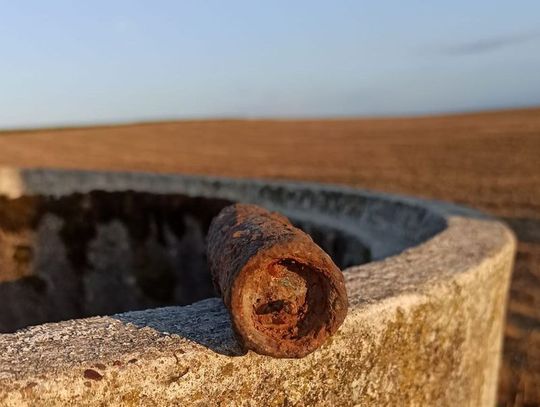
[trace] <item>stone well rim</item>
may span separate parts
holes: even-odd
[[[227,327],[227,315],[218,300],[208,299],[183,307],[171,307],[130,312],[113,316],[97,317],[39,325],[11,334],[0,334],[0,348],[8,350],[0,354],[0,399],[11,391],[25,389],[29,384],[38,387],[62,384],[69,387],[65,392],[79,397],[88,379],[84,374],[89,369],[96,371],[102,376],[101,365],[114,366],[118,360],[121,369],[145,369],[144,364],[155,366],[160,360],[167,365],[172,358],[185,360],[188,366],[194,363],[202,369],[211,369],[212,360],[242,355]],[[421,207],[444,219],[447,226],[429,239],[396,255],[344,270],[351,308],[337,341],[356,332],[356,324],[371,324],[375,333],[387,314],[401,310],[405,311],[431,299],[438,291],[448,296],[454,287],[482,277],[504,257],[512,256],[516,243],[515,237],[507,226],[474,210],[448,203],[363,190],[349,187],[292,181],[256,180],[241,178],[239,182],[258,186],[269,185],[290,188],[302,187],[363,196]],[[0,194],[13,187],[12,194],[37,192],[50,181],[67,174],[67,178],[95,174],[116,189],[114,177],[136,177],[142,174],[30,169],[0,169]],[[209,330],[200,330],[192,337],[175,333],[174,319],[184,320],[198,323]],[[173,183],[178,180],[189,181],[201,177],[165,174],[152,176]],[[2,172],[20,175],[21,181],[12,186],[2,183]],[[238,180],[219,177],[205,177],[210,184]],[[53,342],[62,348],[77,352],[58,355],[51,346]],[[274,364],[250,353],[246,356],[263,363]],[[331,342],[322,352],[339,352]],[[320,356],[316,352],[306,358],[316,362]],[[83,348],[80,344],[93,342],[96,346]],[[213,332],[211,328],[224,329],[223,333]],[[128,341],[122,347],[117,342],[123,340]],[[66,185],[53,192],[60,193]],[[207,338],[195,338],[204,334]]]

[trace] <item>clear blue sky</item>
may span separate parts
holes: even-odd
[[[0,0],[0,128],[202,117],[294,117],[413,114],[534,105],[540,104],[540,1],[438,0],[380,1],[237,1],[231,0],[149,1],[4,1]]]

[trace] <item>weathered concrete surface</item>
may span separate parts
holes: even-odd
[[[451,205],[378,195],[347,189],[285,184],[264,185],[256,182],[125,175],[89,175],[29,171],[20,175],[17,194],[50,191],[60,194],[105,188],[114,190],[135,189],[162,193],[175,192],[259,203],[305,221],[335,227],[360,239],[369,246],[374,262],[344,270],[351,309],[341,329],[324,347],[301,360],[278,360],[250,353],[242,355],[233,337],[225,308],[218,299],[205,300],[186,307],[172,307],[42,325],[12,334],[0,335],[0,403],[7,405],[123,404],[128,405],[492,405],[494,401],[507,287],[515,248],[514,238],[506,227],[497,222]]]

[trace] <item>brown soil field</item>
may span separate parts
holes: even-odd
[[[540,405],[540,109],[533,109],[419,118],[313,120],[243,120],[187,121],[100,127],[0,132],[0,165],[33,167],[41,166],[88,169],[135,170],[208,174],[238,177],[259,177],[306,180],[345,184],[378,190],[448,200],[474,207],[500,217],[512,227],[519,239],[517,259],[512,281],[499,394],[500,405]]]

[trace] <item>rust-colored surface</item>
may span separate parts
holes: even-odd
[[[0,165],[177,172],[244,177],[284,178],[338,183],[367,188],[447,200],[469,205],[501,217],[508,222],[519,238],[518,253],[511,288],[499,398],[501,405],[515,406],[540,404],[540,159],[540,109],[533,109],[423,118],[278,121],[255,120],[190,121],[106,127],[0,133]]]
[[[296,358],[305,356],[321,346],[329,336],[335,333],[345,318],[348,306],[347,296],[343,275],[327,254],[305,233],[291,224],[287,218],[277,213],[273,213],[255,205],[236,204],[224,208],[212,222],[208,235],[208,261],[215,285],[230,312],[235,332],[246,348],[271,356]]]

